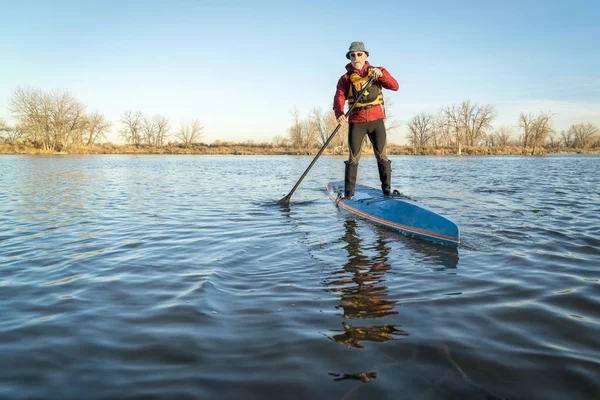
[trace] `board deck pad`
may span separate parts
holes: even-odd
[[[356,184],[354,198],[351,200],[343,198],[344,182],[330,182],[328,186],[328,193],[331,199],[340,207],[352,213],[377,223],[414,236],[456,247],[460,244],[460,235],[459,228],[455,223],[403,196],[383,197],[382,190]]]

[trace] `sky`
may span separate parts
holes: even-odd
[[[336,83],[345,70],[346,54],[351,41],[364,41],[372,65],[385,67],[400,83],[399,92],[384,91],[388,117],[404,124],[398,131],[388,133],[390,143],[406,143],[406,123],[419,112],[437,113],[440,108],[466,100],[495,106],[497,116],[494,126],[507,125],[517,134],[519,113],[554,112],[554,128],[560,131],[575,123],[600,123],[600,2],[596,0],[542,1],[533,0],[473,1],[299,1],[123,1],[26,1],[0,0],[0,117],[14,124],[8,105],[15,90],[20,87],[68,91],[90,111],[98,111],[114,124],[108,139],[119,144],[120,117],[126,110],[140,110],[147,115],[162,114],[170,119],[173,131],[183,122],[197,117],[205,127],[203,143],[218,140],[268,142],[276,136],[286,136],[295,107],[305,117],[313,107],[331,110]]]

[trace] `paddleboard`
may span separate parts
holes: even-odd
[[[405,197],[396,195],[391,197],[384,197],[381,190],[356,184],[354,199],[350,200],[342,197],[344,190],[344,182],[330,182],[328,186],[328,194],[337,206],[343,209],[374,222],[414,236],[456,247],[460,244],[460,234],[458,226],[453,222]]]

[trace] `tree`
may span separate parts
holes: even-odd
[[[493,106],[488,104],[480,106],[476,103],[475,103],[468,114],[464,115],[469,117],[465,121],[466,126],[467,144],[471,146],[475,146],[479,145],[481,140],[486,134],[488,129],[491,129],[492,123],[496,116],[496,113]],[[470,101],[466,101],[467,108]]]
[[[452,133],[454,137],[457,148],[457,154],[460,155],[461,153],[461,134],[465,128],[462,122],[461,113],[461,107],[458,105],[452,105],[446,107],[442,110],[445,116],[445,124]]]
[[[50,96],[51,106],[51,120],[53,135],[53,148],[60,151],[68,146],[68,144],[73,143],[77,137],[81,137],[81,131],[84,129],[86,121],[84,106],[78,102],[67,92],[52,92]]]
[[[306,119],[302,121],[302,127],[303,125],[302,131],[303,135],[302,136],[302,142],[305,149],[308,150],[313,147],[314,147],[317,141],[318,136],[320,128],[320,122],[309,115]]]
[[[327,124],[327,116],[320,107],[315,107],[311,110],[310,117],[311,121],[313,121],[313,125],[316,132],[316,143],[319,147],[323,146],[329,137],[331,132],[329,132]],[[329,146],[331,148],[331,142]]]
[[[169,135],[169,131],[170,129],[169,124],[169,120],[167,117],[160,115],[154,115],[154,123],[156,128],[155,143],[156,146],[163,146],[166,142]]]
[[[512,137],[512,128],[508,126],[501,126],[495,130],[493,134],[494,138],[494,142],[496,146],[508,146],[511,141]]]
[[[563,146],[568,148],[574,146],[573,135],[573,133],[571,129],[570,129],[566,131],[562,130],[560,134],[561,140]]]
[[[560,138],[559,134],[555,131],[552,131],[547,140],[547,144],[546,146],[550,148],[556,148],[560,147]]]
[[[197,143],[202,136],[204,128],[198,119],[193,119],[189,121],[181,124],[180,128],[175,137],[186,147],[191,145]]]
[[[296,106],[292,112],[293,123],[288,129],[288,134],[290,141],[291,145],[298,148],[302,147],[303,141],[303,129],[304,127],[300,117],[300,112]]]
[[[141,124],[141,133],[143,141],[148,145],[153,146],[162,146],[166,140],[168,134],[169,128],[169,119],[161,115],[155,115],[152,117],[143,117]]]
[[[26,140],[46,150],[61,150],[73,143],[80,141],[82,132],[86,123],[85,107],[69,93],[58,91],[44,92],[39,89],[30,88],[26,89],[18,88],[13,94],[9,107],[17,121],[16,131]]]
[[[587,148],[591,146],[598,138],[599,132],[598,128],[594,124],[588,123],[589,124],[580,123],[580,124],[572,124],[568,131],[568,136],[573,138],[573,143],[574,147],[581,148]]]
[[[148,117],[144,117],[141,121],[141,133],[142,139],[146,144],[151,146],[155,144],[156,137],[157,133],[157,128],[155,119]]]
[[[139,146],[142,142],[142,133],[144,117],[142,111],[135,111],[129,110],[124,112],[122,116],[120,122],[125,126],[120,132],[121,136],[127,143],[132,145]]]
[[[84,125],[83,133],[82,142],[88,145],[92,145],[98,143],[101,139],[105,139],[107,131],[111,128],[111,123],[105,120],[104,116],[98,113],[99,112],[94,112],[86,117],[86,122]]]
[[[409,131],[408,138],[409,142],[414,146],[414,153],[417,154],[419,150],[429,143],[430,140],[434,137],[435,127],[435,118],[433,115],[425,113],[419,113],[410,120],[408,124]]]
[[[331,146],[332,149],[346,149],[348,146],[348,124],[343,124],[338,130],[336,136],[332,139]],[[326,122],[327,132],[330,134],[338,127],[338,122],[335,116],[335,112],[331,108],[326,115]]]
[[[548,113],[542,113],[535,119],[531,125],[531,136],[532,150],[531,155],[535,155],[535,148],[541,146],[548,137],[553,131],[551,127],[551,122],[552,114]]]
[[[401,121],[396,120],[394,115],[388,111],[393,108],[394,101],[389,98],[386,98],[384,107],[386,132],[389,133],[398,130],[402,125]]]
[[[277,135],[273,137],[272,142],[274,147],[280,147],[284,145],[284,143],[285,139],[280,135]]]
[[[13,141],[9,133],[13,130],[12,129],[8,127],[8,126],[4,120],[5,119],[0,118],[0,140],[12,142]]]
[[[476,103],[471,103],[470,99],[461,103],[457,110],[460,124],[464,133],[464,140],[466,145],[471,146],[477,146],[486,134],[487,129],[491,128],[491,123],[495,118],[496,114],[493,106],[489,105],[480,106]]]
[[[439,146],[450,146],[452,143],[452,130],[448,120],[444,111],[440,111],[435,117],[434,126],[434,130],[432,138],[433,145],[436,149]]]
[[[533,126],[535,119],[531,114],[526,115],[521,112],[519,120],[519,127],[523,129],[523,133],[521,137],[522,146],[524,151],[530,143],[532,134]]]

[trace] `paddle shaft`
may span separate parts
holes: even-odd
[[[276,203],[280,204],[284,204],[289,203],[291,197],[302,181],[308,173],[319,157],[330,143],[333,139],[343,124],[338,123],[337,127],[336,127],[320,150],[299,179],[287,196],[281,199]],[[372,75],[368,81],[358,94],[354,102],[344,116],[348,117],[362,97],[367,88],[372,84],[376,77]]]

